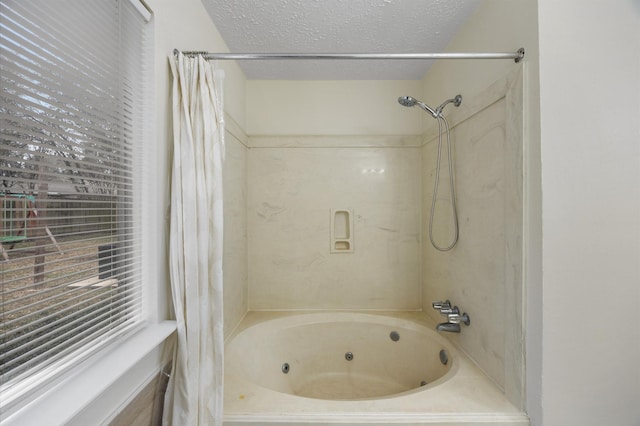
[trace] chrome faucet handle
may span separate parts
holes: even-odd
[[[433,309],[440,310],[442,311],[442,309],[450,309],[451,307],[451,302],[448,300],[444,301],[440,301],[434,302],[432,304]]]
[[[456,306],[452,307],[444,308],[440,309],[440,314],[446,316],[453,314],[459,314],[459,308]]]
[[[456,324],[463,323],[468,326],[469,324],[470,326],[470,318],[466,312],[462,314],[458,314],[460,313],[458,312],[454,313],[451,313],[447,315],[447,316],[449,323]],[[457,311],[457,307],[455,307],[456,309]]]

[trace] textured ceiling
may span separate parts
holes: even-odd
[[[478,5],[480,0],[216,0],[201,0],[232,53],[440,53]],[[240,65],[249,79],[303,79],[307,80],[372,79],[421,79],[433,61],[423,60],[276,60],[240,61]]]

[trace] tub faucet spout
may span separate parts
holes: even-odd
[[[439,331],[444,331],[449,332],[460,333],[461,329],[460,324],[458,323],[454,323],[444,322],[446,323],[441,323],[437,325],[436,330]]]
[[[458,306],[451,306],[451,301],[447,300],[444,302],[433,302],[432,304],[433,308],[440,311],[440,314],[447,317],[448,322],[438,324],[436,327],[437,331],[460,333],[461,329],[460,322],[466,325],[470,325],[470,320],[469,315],[465,312],[461,314]]]

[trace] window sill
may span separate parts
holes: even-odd
[[[74,371],[70,371],[67,377],[52,384],[35,398],[24,403],[6,418],[0,418],[2,425],[51,424],[65,424],[71,422],[87,407],[104,396],[106,392],[120,380],[126,380],[125,389],[131,392],[141,385],[139,375],[157,374],[162,367],[158,365],[149,366],[152,371],[146,372],[139,368],[133,369],[162,344],[176,329],[176,321],[165,321],[160,323],[149,325],[123,341],[108,347],[80,366]],[[130,395],[121,395],[124,399]],[[99,423],[99,414],[95,419]],[[143,381],[149,377],[142,377]],[[112,408],[117,409],[119,404]]]

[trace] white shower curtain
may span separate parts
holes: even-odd
[[[173,125],[174,141],[171,195],[170,242],[170,277],[177,327],[177,343],[173,359],[173,368],[165,401],[164,423],[175,425],[222,425],[223,403],[223,324],[222,291],[223,215],[222,167],[224,148],[224,127],[220,79],[222,74],[217,74],[214,81],[214,67],[201,57],[189,58],[180,53],[170,58],[173,80]]]

